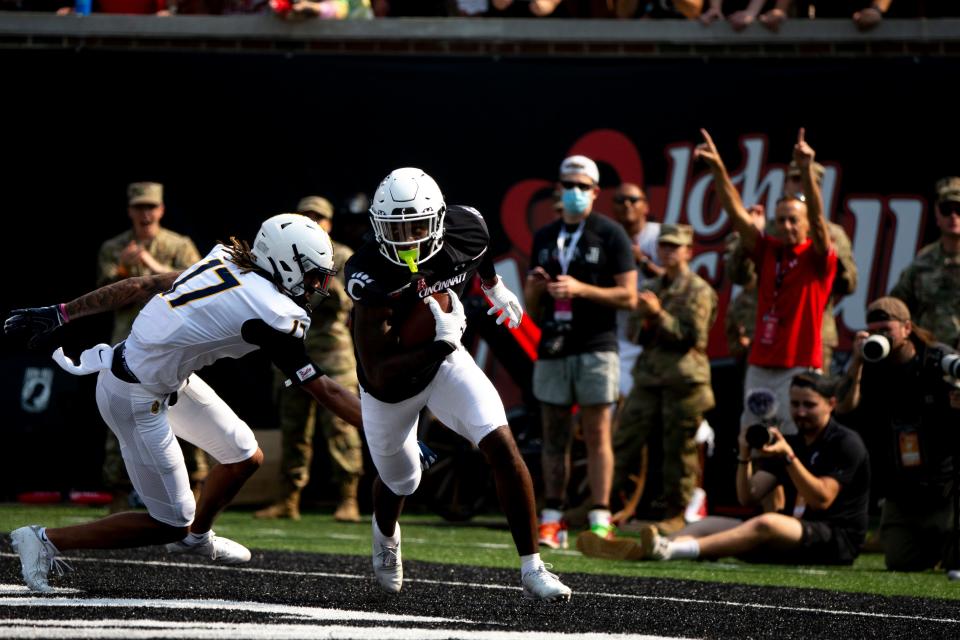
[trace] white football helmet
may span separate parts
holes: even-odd
[[[375,194],[369,210],[372,227],[381,252],[387,259],[396,264],[409,267],[412,272],[417,272],[417,265],[424,263],[442,248],[444,231],[443,222],[446,209],[443,196],[436,182],[422,170],[408,167],[392,171],[380,184]]]
[[[272,276],[278,287],[291,297],[298,298],[314,292],[327,296],[327,288],[332,277],[336,275],[333,257],[333,247],[328,234],[307,216],[287,213],[274,216],[264,221],[254,241],[251,252],[254,262]],[[316,271],[320,282],[315,286],[306,284],[305,279]]]

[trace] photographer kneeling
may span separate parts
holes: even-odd
[[[950,367],[955,378],[960,368],[960,360],[949,348],[934,342],[931,333],[913,325],[908,307],[896,297],[881,297],[867,307],[867,330],[856,333],[852,360],[839,394],[838,414],[851,413],[851,419],[860,425],[872,452],[883,498],[880,533],[887,569],[902,571],[917,571],[932,568],[947,558],[952,510],[949,489],[953,471],[953,457],[960,434],[960,411],[950,406],[951,386],[943,376]]]
[[[668,560],[736,556],[748,561],[784,564],[851,564],[859,553],[866,532],[869,485],[869,462],[866,448],[858,434],[831,419],[831,411],[836,403],[834,383],[817,373],[802,373],[793,377],[790,387],[790,413],[799,433],[784,437],[777,428],[768,428],[768,443],[753,451],[760,457],[756,471],[744,428],[740,432],[737,483],[738,498],[745,504],[757,504],[781,484],[786,491],[788,516],[781,513],[765,513],[724,531],[707,535],[678,536],[674,539],[662,538],[654,527],[643,528],[639,542],[625,537],[602,541],[603,553],[587,554],[630,559]]]

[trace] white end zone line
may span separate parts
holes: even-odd
[[[630,600],[661,601],[685,604],[710,605],[751,609],[759,609],[844,616],[949,624],[960,624],[960,618],[937,618],[925,616],[791,606],[744,602],[711,600],[665,596],[575,591],[574,595]],[[108,558],[72,558],[70,562],[83,562],[125,564],[144,566],[190,568],[206,570],[239,571],[271,575],[284,575],[295,576],[301,579],[310,577],[364,580],[372,580],[372,575],[306,571],[298,571],[177,562],[151,561]],[[520,586],[411,578],[404,577],[404,582],[446,586],[451,586],[493,590],[521,590]],[[0,553],[0,557],[18,558],[17,554],[9,553]]]

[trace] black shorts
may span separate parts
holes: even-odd
[[[744,561],[757,563],[811,565],[851,565],[859,553],[859,545],[852,542],[848,533],[845,529],[833,526],[825,522],[800,519],[802,530],[802,536],[799,546],[788,550],[757,549],[739,557]]]

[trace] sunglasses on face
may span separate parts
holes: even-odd
[[[951,201],[939,203],[937,207],[940,214],[945,217],[952,215],[960,215],[960,203]]]
[[[623,204],[628,202],[634,204],[642,200],[646,200],[644,196],[631,196],[618,194],[613,197],[613,201],[619,204]]]
[[[806,197],[803,193],[797,192],[799,193],[790,193],[782,195],[776,202],[776,205],[789,200],[794,200],[805,203],[806,201]]]
[[[593,189],[594,185],[585,183],[569,181],[561,181],[561,186],[567,190],[576,188],[582,191],[588,191]]]

